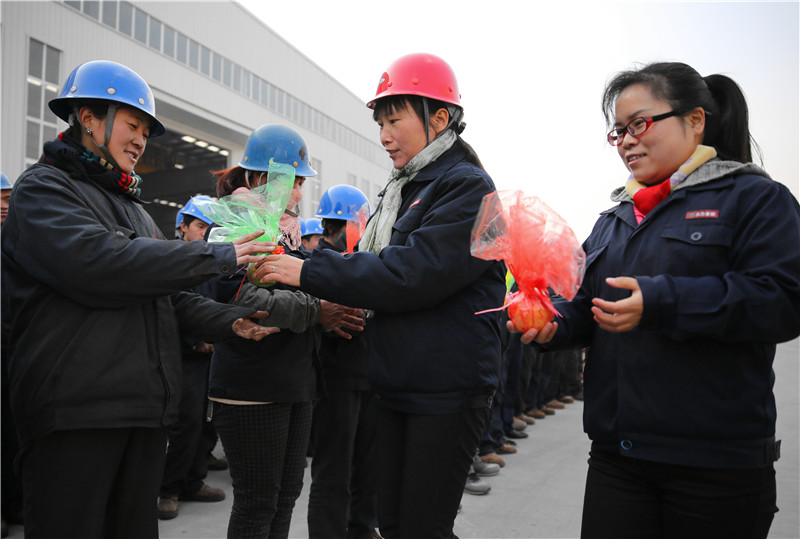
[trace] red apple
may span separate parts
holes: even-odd
[[[511,302],[508,307],[508,316],[518,331],[525,332],[531,329],[541,330],[542,327],[553,319],[553,314],[537,297],[530,297],[523,294],[518,294]]]

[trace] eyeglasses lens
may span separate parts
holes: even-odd
[[[638,136],[644,133],[648,128],[650,123],[646,119],[642,117],[638,117],[631,121],[626,127],[627,132],[634,136]]]

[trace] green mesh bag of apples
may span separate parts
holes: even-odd
[[[508,309],[508,316],[518,330],[523,332],[532,329],[540,330],[545,324],[560,315],[551,303],[549,289],[571,301],[580,287],[585,267],[585,254],[573,231],[564,219],[537,197],[528,195],[521,191],[496,191],[484,197],[472,230],[471,243],[472,256],[487,260],[503,260],[518,286],[518,291],[507,293],[503,306],[478,313]]]
[[[255,231],[264,230],[263,241],[280,241],[281,237],[279,222],[289,201],[295,178],[295,169],[291,165],[279,163],[270,160],[266,183],[251,189],[239,188],[230,195],[225,196],[215,201],[196,200],[195,204],[201,212],[218,226],[212,229],[208,238],[208,242],[231,242]],[[268,287],[275,283],[261,283],[250,278],[252,283],[262,287]],[[254,264],[249,264],[247,273],[249,278],[254,270]],[[272,253],[283,254],[283,247],[277,246]]]

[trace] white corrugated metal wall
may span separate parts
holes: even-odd
[[[24,170],[29,42],[32,38],[60,51],[58,88],[74,66],[92,59],[115,60],[136,70],[153,87],[159,119],[170,129],[195,136],[230,150],[229,165],[239,161],[247,135],[255,128],[266,123],[288,124],[303,134],[322,173],[320,191],[356,176],[372,201],[387,179],[390,163],[377,143],[377,130],[363,102],[242,7],[234,2],[24,2],[0,1],[0,39],[2,44],[1,105],[2,139],[0,143],[0,168],[13,180]],[[183,36],[212,59],[215,55],[237,67],[239,71],[261,81],[261,89],[282,92],[285,103],[283,114],[231,87],[163,52],[167,28]],[[125,35],[118,21],[113,29],[102,21],[107,4],[120,17],[122,3],[127,13],[134,13],[134,25],[146,20],[148,31],[157,32],[157,50],[147,38]],[[306,205],[304,215],[312,210]]]

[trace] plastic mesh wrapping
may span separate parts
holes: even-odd
[[[522,327],[515,321],[517,328],[524,331],[533,327],[539,329],[557,313],[549,300],[548,288],[568,299],[572,299],[579,289],[585,266],[585,255],[574,233],[565,220],[537,197],[526,195],[521,191],[497,191],[484,197],[472,231],[471,253],[476,257],[489,260],[504,260],[518,285],[520,291],[507,295],[505,307],[509,308],[509,316],[514,320],[514,313],[526,314],[520,319]],[[549,312],[534,316],[542,307]]]
[[[295,178],[295,169],[290,165],[278,163],[270,160],[266,183],[250,190],[225,196],[216,201],[194,201],[200,211],[217,225],[209,234],[208,242],[231,242],[255,231],[264,230],[263,241],[279,241],[281,237],[279,223],[289,201]],[[270,286],[275,283],[261,283],[252,281],[259,286]],[[252,264],[248,267],[248,275],[252,274],[254,268]],[[284,251],[279,245],[274,252],[279,254]]]
[[[364,233],[369,216],[369,208],[367,202],[354,214],[354,218],[347,221],[346,228],[346,240],[347,246],[346,253],[353,253],[356,245],[357,245]]]

